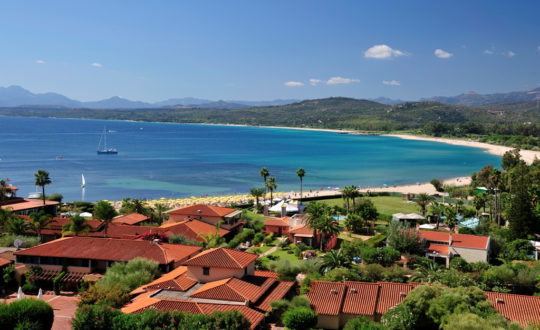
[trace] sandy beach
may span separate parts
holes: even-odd
[[[413,140],[419,140],[430,141],[449,144],[483,149],[487,152],[495,155],[502,156],[508,151],[514,148],[504,146],[496,145],[485,143],[469,140],[464,140],[444,138],[428,137],[412,135],[400,134],[389,134],[384,136],[390,136],[404,139]],[[540,151],[525,150],[521,150],[520,153],[523,159],[527,164],[531,164],[535,158],[540,159]]]

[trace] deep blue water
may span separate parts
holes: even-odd
[[[225,194],[249,191],[251,187],[262,186],[262,178],[258,175],[261,167],[266,166],[278,182],[278,191],[299,190],[296,168],[302,167],[307,171],[304,180],[305,188],[336,187],[353,184],[360,186],[376,186],[424,182],[436,178],[446,178],[467,175],[488,164],[499,165],[500,158],[486,153],[480,149],[463,147],[431,142],[406,140],[391,137],[342,135],[336,133],[265,128],[88,120],[64,119],[0,117],[0,178],[9,178],[11,183],[20,188],[19,197],[35,191],[33,174],[40,168],[50,172],[52,184],[46,187],[47,193],[57,192],[64,195],[65,200],[81,200],[81,172],[86,176],[85,199],[91,201],[102,199],[119,200],[125,197],[149,198],[198,196],[205,194]],[[100,136],[105,126],[113,132],[108,135],[108,145],[119,150],[119,155],[97,155],[96,151]]]

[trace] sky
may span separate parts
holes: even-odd
[[[529,90],[540,86],[540,2],[535,0],[509,1],[488,0],[429,1],[371,1],[283,0],[261,1],[246,0],[148,1],[26,1],[0,2],[0,86],[19,85],[33,92],[56,92],[81,101],[91,101],[116,96],[148,102],[180,97],[195,97],[214,100],[256,100],[320,98],[334,96],[361,98],[389,97],[394,99],[415,100],[423,97],[449,96],[471,91],[487,93]]]

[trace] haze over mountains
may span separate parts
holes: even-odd
[[[33,93],[19,86],[10,86],[8,87],[0,87],[0,107],[37,106],[97,109],[132,109],[169,107],[178,108],[184,108],[240,109],[245,108],[267,106],[277,106],[295,103],[301,101],[296,99],[278,99],[270,101],[244,101],[240,100],[218,101],[188,97],[180,98],[173,98],[153,103],[134,101],[115,96],[104,100],[84,102],[72,99],[57,93]],[[488,94],[480,94],[473,92],[466,93],[450,97],[435,97],[422,99],[421,101],[436,101],[441,103],[466,106],[479,106],[496,103],[532,102],[540,100],[540,87],[529,91]],[[384,97],[368,99],[372,101],[388,105],[393,105],[407,102],[402,100],[397,100]]]

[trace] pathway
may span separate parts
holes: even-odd
[[[280,237],[278,238],[279,242],[275,246],[263,253],[259,255],[259,258],[269,255],[276,251],[279,247],[279,245],[282,241],[286,239],[285,237]]]

